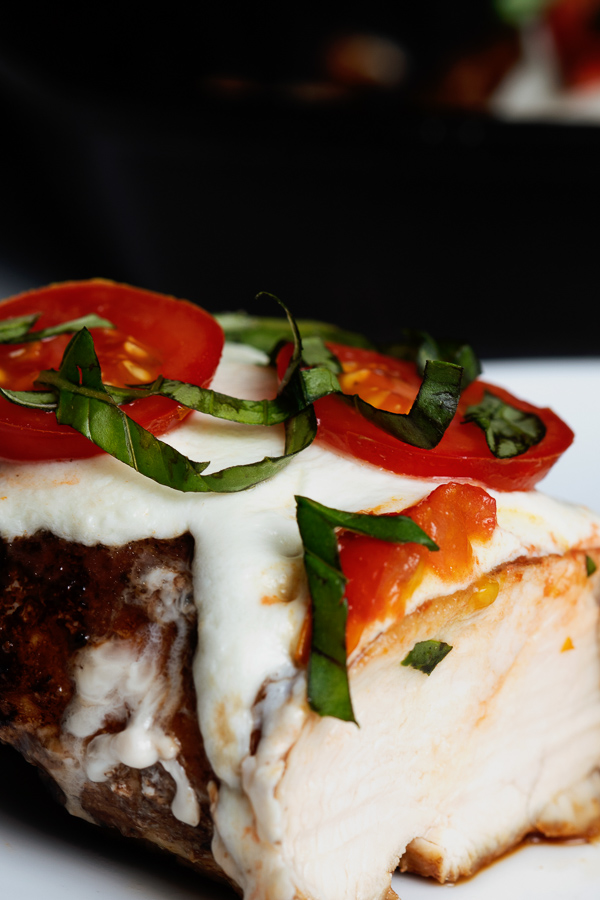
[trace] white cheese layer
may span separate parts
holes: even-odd
[[[325,504],[351,511],[399,511],[423,498],[442,481],[405,478],[313,445],[269,481],[237,494],[183,494],[158,485],[107,456],[71,462],[17,464],[3,463],[0,468],[0,534],[8,539],[46,529],[63,538],[87,544],[117,545],[146,537],[170,538],[189,530],[196,541],[193,576],[199,624],[199,643],[194,672],[198,698],[198,714],[207,754],[227,797],[227,846],[236,838],[231,809],[237,807],[240,823],[247,814],[247,802],[241,794],[242,772],[255,722],[254,704],[264,683],[285,683],[297,674],[292,660],[307,603],[300,539],[296,523],[294,495],[301,494]],[[589,511],[559,503],[536,492],[496,493],[499,526],[492,541],[475,548],[475,577],[519,556],[561,553],[570,547],[598,544],[600,520]],[[168,436],[167,441],[195,460],[212,460],[208,471],[283,453],[283,430],[242,426],[193,413],[180,429]],[[245,346],[227,346],[213,386],[221,392],[253,398],[275,395],[274,374],[262,366],[263,355]],[[173,756],[162,746],[148,747],[151,731],[132,728],[127,737],[126,764],[142,768],[151,756],[168,765]],[[415,591],[408,613],[428,598],[464,586],[430,577]],[[225,811],[215,802],[216,823],[225,820]],[[110,748],[123,761],[122,748]],[[110,667],[113,654],[107,653],[104,663]]]

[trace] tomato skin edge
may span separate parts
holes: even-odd
[[[337,434],[328,427],[326,431],[323,426],[325,421],[331,422],[330,411],[322,407],[331,402],[341,406],[344,402],[332,397],[318,401],[315,406],[319,428],[317,441],[344,455],[349,454],[359,459],[404,476],[435,479],[440,478],[463,479],[479,483],[491,489],[501,491],[524,491],[532,489],[548,472],[563,452],[561,451],[532,459],[525,454],[511,459],[459,456],[447,457],[445,461],[438,456],[424,456],[432,451],[423,451],[406,444],[402,444],[402,455],[397,450],[350,429],[343,434]],[[549,409],[540,412],[553,414]]]

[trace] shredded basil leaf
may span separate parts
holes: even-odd
[[[297,323],[285,305],[275,298],[285,311],[292,332],[294,344],[293,351],[286,371],[280,385],[280,396],[294,404],[298,410],[296,414],[287,419],[285,423],[285,452],[287,456],[296,454],[309,447],[317,435],[317,422],[313,407],[305,389],[305,383],[301,367],[303,347]],[[333,377],[334,384],[339,388],[337,381],[327,369],[323,369],[324,376],[329,379]]]
[[[50,370],[41,373],[38,380],[43,384],[53,387],[58,393],[57,422],[71,426],[108,453],[156,482],[181,491],[204,492],[230,492],[243,490],[271,477],[283,468],[290,460],[292,453],[278,457],[267,457],[255,463],[231,467],[208,475],[202,474],[210,463],[192,461],[148,432],[128,417],[112,398],[102,383],[100,369],[90,333],[85,329],[76,334],[68,345],[59,371]]]
[[[276,345],[292,341],[292,330],[287,319],[280,317],[265,317],[251,316],[244,312],[226,312],[213,314],[223,329],[227,340],[250,345],[270,355]],[[331,324],[309,319],[298,319],[297,324],[303,341],[312,336],[318,336],[324,340],[359,347],[373,349],[373,344],[363,335],[342,329]],[[265,291],[257,296],[265,296]]]
[[[402,666],[409,666],[429,675],[452,649],[452,646],[442,641],[434,640],[425,640],[417,643],[401,663]]]
[[[55,392],[39,391],[13,391],[8,389],[0,388],[0,395],[14,404],[33,409],[38,409],[44,411],[55,411],[57,407],[57,400]]]
[[[441,350],[441,359],[451,362],[462,367],[463,373],[461,384],[461,391],[467,387],[481,375],[482,371],[482,366],[480,361],[472,347],[467,344],[465,344],[444,342],[440,344]]]
[[[0,343],[6,343],[10,344],[32,342],[59,335],[76,332],[84,328],[115,328],[113,324],[107,320],[100,317],[95,314],[91,314],[37,331],[30,330],[42,314],[38,313],[30,315],[2,320],[0,322]]]
[[[291,416],[316,400],[328,394],[339,392],[339,383],[329,370],[322,367],[302,371],[302,390],[293,397],[286,392],[271,400],[249,400],[237,398],[191,384],[160,377],[151,385],[138,387],[120,388],[109,385],[104,386],[118,403],[126,403],[151,396],[162,396],[170,398],[182,406],[219,418],[244,424],[270,426],[283,423]]]
[[[340,527],[383,540],[400,543],[413,542],[421,544],[431,550],[438,550],[437,546],[415,522],[406,516],[381,516],[346,512],[330,508],[302,496],[296,496],[297,520],[304,547],[304,558],[312,604],[312,630],[308,674],[308,700],[310,708],[322,716],[331,716],[347,721],[356,722],[351,700],[347,668],[346,641],[347,602],[344,596],[346,580],[340,565],[336,528]]]
[[[462,370],[453,364],[435,360],[427,362],[423,381],[409,413],[405,414],[394,413],[372,406],[357,395],[341,395],[342,399],[353,406],[362,416],[393,436],[406,443],[424,449],[431,449],[439,443],[455,414],[460,396],[460,390]]]
[[[461,388],[463,390],[482,373],[481,362],[469,344],[450,341],[437,341],[425,331],[404,330],[405,340],[399,343],[383,344],[378,346],[362,335],[344,330],[330,324],[313,320],[298,319],[297,324],[305,349],[304,358],[308,365],[325,364],[309,358],[308,349],[313,338],[323,346],[326,341],[375,350],[387,355],[409,360],[415,363],[419,372],[423,375],[427,361],[437,360],[457,365],[463,368]],[[279,348],[292,339],[292,328],[283,318],[251,316],[244,312],[214,314],[224,330],[227,340],[251,345],[263,351],[273,359]],[[258,296],[275,296],[262,291]],[[341,367],[331,371],[340,372]]]
[[[588,555],[586,555],[586,573],[588,577],[595,573],[597,569],[597,566],[594,560]]]
[[[312,367],[321,367],[325,368],[335,375],[340,374],[343,370],[342,365],[334,354],[326,345],[320,336],[310,336],[307,338],[303,339],[302,357],[305,364]]]
[[[381,346],[381,352],[387,355],[414,362],[419,372],[424,373],[426,364],[430,360],[439,360],[460,366],[463,370],[461,385],[461,392],[480,375],[482,371],[481,363],[474,351],[468,344],[450,341],[437,341],[428,332],[413,330],[404,330],[405,341]]]
[[[308,360],[306,352],[310,340],[317,337],[322,342],[326,341],[375,350],[384,354],[416,362],[419,373],[423,374],[427,360],[439,360],[461,366],[463,370],[461,389],[463,390],[482,373],[481,363],[470,345],[451,341],[438,341],[426,332],[406,330],[404,342],[377,345],[361,334],[343,329],[329,323],[299,318],[297,323],[305,348],[305,359],[310,366],[316,364]],[[215,317],[223,329],[227,340],[251,345],[263,351],[273,359],[278,349],[292,339],[292,328],[284,318],[254,316],[241,312],[216,313]],[[258,296],[274,296],[262,292]]]
[[[42,313],[40,313],[0,320],[0,343],[10,343],[18,341],[24,335],[28,333]]]
[[[151,385],[144,387],[118,388],[107,385],[107,389],[120,404],[151,396],[161,396],[169,398],[183,406],[215,417],[250,425],[261,425],[270,426],[283,423],[295,411],[288,400],[281,396],[271,400],[246,400],[229,396],[210,389],[161,377]]]
[[[464,421],[474,423],[484,432],[487,444],[494,456],[501,459],[511,458],[524,453],[533,446],[537,445],[545,437],[546,431],[544,423],[536,414],[521,410],[507,403],[492,393],[486,390],[480,403],[467,408]]]

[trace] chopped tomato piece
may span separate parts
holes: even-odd
[[[432,551],[415,543],[395,544],[347,531],[341,534],[339,540],[341,568],[348,580],[346,591],[348,614],[346,634],[347,652],[351,653],[358,644],[364,629],[372,623],[392,618],[398,620],[403,617],[406,603],[428,571],[456,582],[468,577],[472,567],[474,542],[487,542],[496,528],[496,501],[479,486],[450,482],[437,488],[419,503],[401,513],[413,519],[438,545],[439,551]]]

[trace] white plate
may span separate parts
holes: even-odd
[[[0,748],[2,783],[0,799],[0,897],[15,900],[205,900],[224,900],[236,896],[231,892],[207,882],[173,862],[114,841],[93,826],[71,818],[39,791],[35,774],[11,750]],[[600,480],[597,475],[600,431],[600,359],[590,360],[514,362],[489,362],[485,367],[484,377],[541,406],[551,406],[569,423],[578,436],[575,443],[542,484],[545,492],[600,510]],[[452,887],[452,900],[566,900],[597,900],[600,895],[600,843],[568,845],[541,844],[525,846],[471,879]],[[439,900],[449,888],[414,877],[394,876],[393,885],[403,900]]]

